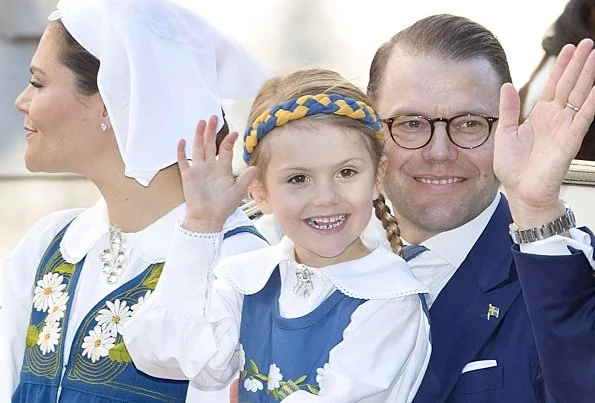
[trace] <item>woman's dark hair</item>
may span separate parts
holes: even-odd
[[[78,92],[83,95],[90,96],[98,93],[97,77],[100,65],[100,61],[80,45],[72,36],[64,26],[62,22],[58,20],[52,23],[57,27],[61,37],[61,49],[59,58],[62,63],[74,73]]]
[[[595,7],[595,0],[570,0],[563,12],[553,24],[552,35],[545,37],[542,42],[542,47],[548,56],[557,56],[563,46],[569,43],[576,45],[584,38],[590,38],[595,40],[595,21],[592,15],[592,11]]]
[[[492,33],[481,25],[463,17],[444,14],[430,16],[418,21],[395,35],[378,49],[371,64],[369,82],[367,90],[370,97],[376,100],[382,87],[382,81],[386,67],[395,46],[414,56],[418,55],[429,56],[442,60],[461,62],[476,59],[483,59],[488,61],[498,76],[501,84],[512,81],[506,55],[500,43]]]

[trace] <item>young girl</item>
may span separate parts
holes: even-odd
[[[214,151],[214,120],[197,128],[191,165],[187,164],[183,140],[177,150],[188,209],[172,247],[175,256],[168,260],[153,296],[125,326],[124,339],[137,367],[154,376],[189,379],[201,389],[223,388],[240,371],[240,402],[280,401],[289,402],[411,402],[422,379],[430,355],[429,330],[422,296],[428,290],[414,278],[403,260],[392,251],[363,244],[359,237],[370,218],[373,204],[387,231],[395,253],[401,252],[398,228],[378,190],[387,164],[382,155],[382,125],[364,93],[335,73],[323,70],[306,70],[269,80],[260,91],[250,114],[251,125],[245,135],[244,159],[250,166],[235,183],[231,174],[231,143],[227,140],[217,160]],[[226,217],[231,214],[251,180],[250,192],[264,213],[274,213],[285,236],[278,245],[220,260],[215,268]],[[151,325],[167,317],[166,328],[154,329]]]

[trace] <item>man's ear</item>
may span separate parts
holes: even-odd
[[[249,193],[256,203],[261,211],[265,214],[271,214],[272,210],[268,202],[266,190],[262,182],[256,177],[250,184],[248,188]]]
[[[386,156],[382,156],[378,164],[375,180],[373,192],[373,198],[374,200],[378,198],[380,194],[382,188],[382,184],[387,170],[388,161]]]

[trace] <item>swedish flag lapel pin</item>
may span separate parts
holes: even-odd
[[[487,320],[490,320],[490,318],[498,318],[499,316],[499,308],[491,304],[489,304],[488,311],[486,317]]]

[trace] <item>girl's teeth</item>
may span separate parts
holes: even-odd
[[[339,227],[343,223],[345,219],[345,214],[330,217],[312,218],[307,219],[308,224],[318,229],[331,229]]]

